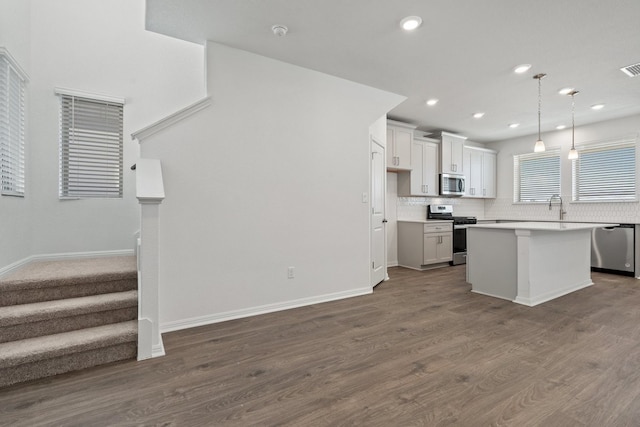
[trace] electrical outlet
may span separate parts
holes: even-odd
[[[287,275],[288,279],[293,279],[295,276],[294,271],[294,267],[288,267],[288,270]]]
[[[362,194],[362,203],[368,203],[368,193],[364,192]]]

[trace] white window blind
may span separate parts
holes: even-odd
[[[613,201],[636,200],[636,135],[611,140],[578,146],[579,158],[572,161],[572,196],[574,201]]]
[[[539,153],[528,153],[514,156],[514,202],[537,202],[548,201],[551,196],[555,194],[560,194],[560,149],[552,149]]]
[[[0,164],[1,186],[0,191],[2,195],[19,196],[23,197],[25,188],[25,161],[24,157],[25,133],[25,96],[26,78],[9,54],[4,49],[0,48]]]
[[[123,103],[83,97],[59,92],[61,101],[60,118],[60,181],[59,190],[61,198],[121,198],[123,193]]]

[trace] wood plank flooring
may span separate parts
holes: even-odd
[[[380,284],[372,295],[164,334],[167,356],[143,362],[123,362],[0,389],[0,425],[18,426],[468,426],[640,426],[640,280],[593,272],[594,286],[533,308],[471,293],[465,281],[465,265],[423,272],[397,268],[390,269],[391,280]]]

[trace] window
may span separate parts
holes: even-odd
[[[4,48],[0,48],[0,168],[1,184],[0,193],[4,195],[24,197],[25,177],[25,161],[24,157],[25,147],[25,92],[27,79],[25,74],[8,52]]]
[[[123,193],[123,100],[95,96],[57,89],[61,101],[60,118],[60,173],[59,194],[60,198],[121,198]]]
[[[518,155],[514,155],[514,202],[539,202],[548,201],[551,196],[555,194],[560,194],[560,149],[552,149],[541,153],[530,153]]]
[[[636,135],[603,142],[588,144],[577,147],[580,157],[572,162],[572,195],[573,201],[613,201],[636,200]]]

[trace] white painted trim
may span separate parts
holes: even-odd
[[[24,82],[28,83],[29,79],[28,75],[15,59],[5,47],[0,47],[0,56],[4,56],[8,61],[11,66],[16,70]]]
[[[32,262],[39,261],[52,261],[70,259],[91,258],[117,256],[131,256],[135,255],[135,249],[127,249],[125,250],[95,251],[89,252],[58,253],[56,254],[46,254],[32,255],[1,268],[0,269],[0,277],[8,274]]]
[[[162,338],[160,336],[160,343],[153,346],[152,351],[152,358],[165,356],[166,355],[165,350],[163,344]]]
[[[462,139],[466,140],[469,139],[465,136],[444,131],[440,132],[441,135],[446,135]]]
[[[387,119],[387,126],[401,127],[406,128],[411,130],[415,130],[417,127],[417,125],[401,122],[395,120],[389,119]]]
[[[137,160],[136,175],[136,196],[140,204],[159,204],[164,200],[165,196],[161,164],[160,160],[154,159],[141,159]]]
[[[142,318],[138,317],[138,330],[137,353],[137,360],[139,361],[148,359],[153,357],[153,353],[152,349],[153,345],[151,341],[152,339],[152,322],[146,318]]]
[[[534,298],[523,298],[518,296],[512,301],[516,303],[523,305],[532,307],[554,299],[568,294],[593,285],[593,281],[589,280],[584,282],[540,295]]]
[[[242,318],[306,306],[316,304],[349,298],[366,295],[373,293],[371,286],[367,286],[361,288],[335,293],[271,304],[224,312],[215,314],[196,317],[170,322],[164,323],[160,325],[161,332],[168,332],[211,324]]]
[[[57,87],[54,89],[55,95],[62,95],[78,97],[98,100],[106,102],[122,104],[123,106],[125,103],[125,98],[93,93],[72,89]]]
[[[150,125],[131,134],[131,138],[134,140],[136,139],[140,142],[154,134],[159,132],[164,129],[172,126],[177,123],[206,108],[212,104],[211,97],[207,97],[190,105]]]

